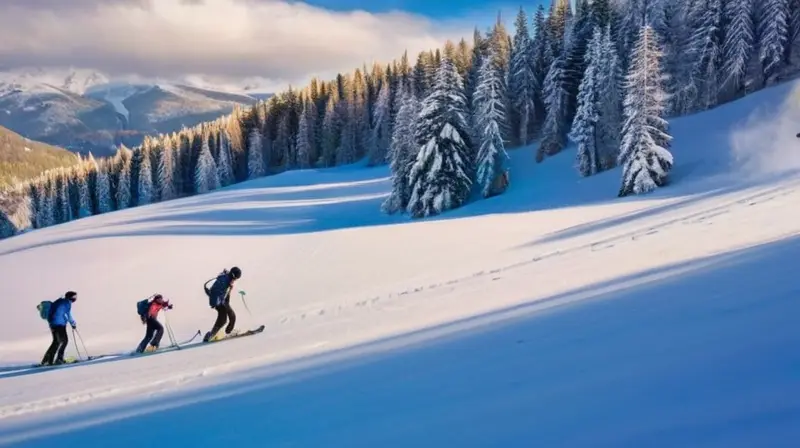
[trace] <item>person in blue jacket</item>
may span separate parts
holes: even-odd
[[[71,309],[72,305],[77,299],[77,293],[73,291],[68,291],[63,297],[58,299],[53,302],[49,310],[48,321],[51,331],[53,340],[42,360],[42,365],[64,364],[64,353],[68,343],[68,338],[66,326],[69,323],[73,329],[76,329],[76,323],[71,314]]]

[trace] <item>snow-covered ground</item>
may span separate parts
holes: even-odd
[[[531,148],[512,151],[512,187],[506,194],[421,222],[382,215],[378,209],[389,187],[386,168],[351,167],[289,172],[209,194],[75,221],[0,242],[0,280],[5,319],[0,327],[0,364],[8,366],[40,361],[50,337],[34,306],[73,288],[80,294],[73,312],[90,355],[132,350],[145,332],[134,311],[136,301],[158,291],[176,304],[167,316],[178,340],[208,329],[215,319],[201,285],[225,267],[241,266],[249,314],[238,297],[232,299],[242,329],[266,324],[262,335],[139,358],[109,358],[50,371],[0,369],[0,444],[124,447],[149,443],[182,446],[423,447],[528,446],[795,446],[800,434],[800,284],[796,259],[800,253],[800,159],[796,125],[800,109],[795,83],[776,87],[715,110],[673,121],[675,166],[672,186],[643,197],[617,199],[619,170],[586,179],[576,177],[571,150],[537,166]]]

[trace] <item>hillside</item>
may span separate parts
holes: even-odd
[[[0,242],[0,278],[8,321],[1,327],[0,442],[42,447],[58,441],[83,446],[136,446],[141,439],[126,437],[148,424],[148,436],[164,444],[203,446],[262,444],[273,446],[575,446],[789,446],[800,434],[793,415],[800,402],[796,318],[800,310],[795,263],[798,251],[800,184],[793,132],[785,133],[800,111],[793,99],[800,81],[761,91],[742,100],[671,122],[675,162],[671,185],[649,195],[618,200],[619,168],[585,179],[575,175],[573,148],[540,164],[530,163],[536,147],[512,151],[512,185],[506,194],[419,222],[381,214],[378,207],[390,188],[386,168],[351,166],[322,170],[297,170],[240,184],[212,193],[99,215],[26,233]],[[38,361],[51,338],[34,305],[72,288],[80,295],[74,311],[81,339],[90,355],[131,351],[145,332],[134,312],[135,302],[158,291],[176,305],[165,316],[178,341],[209,328],[215,317],[200,289],[206,280],[233,264],[242,267],[248,309],[238,296],[231,297],[241,329],[266,324],[260,336],[138,358],[115,356],[55,370],[26,370],[18,364]],[[216,424],[199,426],[212,410]],[[32,274],[47,281],[19,282]]]
[[[78,160],[74,154],[64,149],[47,144],[27,139],[8,129],[0,126],[0,188],[11,184],[12,177],[21,180],[34,177],[49,169],[73,164]]]
[[[48,71],[29,69],[0,72],[0,124],[25,136],[85,154],[91,151],[98,156],[112,154],[120,143],[131,147],[141,144],[144,136],[172,132],[229,114],[235,105],[252,105],[257,101],[255,97],[243,94],[222,92],[179,84],[161,83],[137,83],[114,81],[103,74],[89,70]]]

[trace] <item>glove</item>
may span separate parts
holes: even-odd
[[[171,310],[173,309],[173,304],[170,304],[166,307]]]
[[[71,324],[72,329],[74,330],[78,329],[77,328],[76,324]]]

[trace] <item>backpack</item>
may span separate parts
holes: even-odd
[[[150,298],[147,298],[137,302],[137,313],[142,319],[146,319],[147,313],[149,308]]]
[[[37,309],[39,313],[41,319],[49,321],[49,316],[51,308],[53,302],[48,300],[44,300],[37,305]]]
[[[215,278],[209,279],[204,285],[204,289],[205,293],[209,299],[209,306],[213,308],[218,305],[220,301],[225,299],[218,296],[223,295],[225,291],[221,291],[221,286],[220,286],[229,273],[227,269],[225,269]],[[214,281],[210,288],[209,288],[208,284]]]

